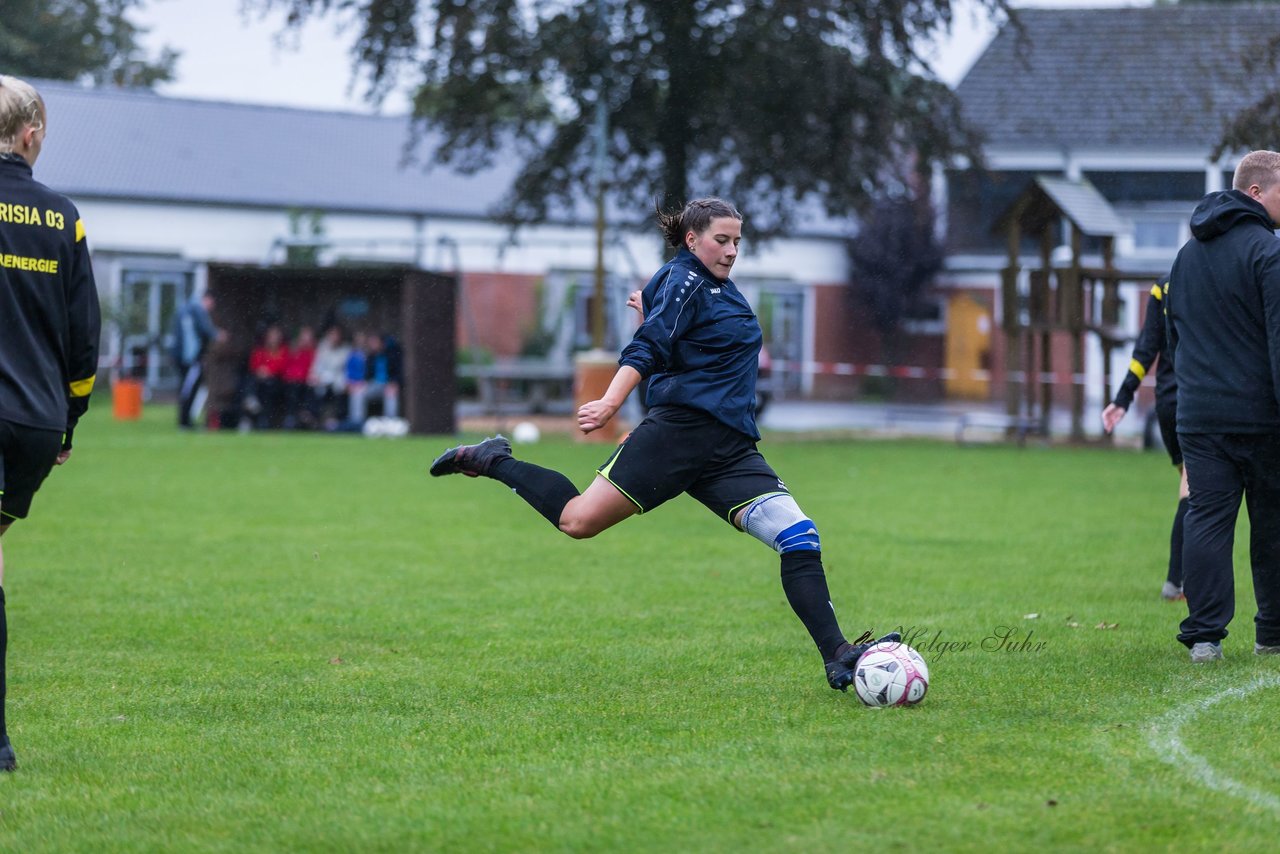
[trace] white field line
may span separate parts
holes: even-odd
[[[1280,814],[1280,795],[1251,787],[1218,771],[1204,758],[1192,752],[1182,741],[1180,730],[1196,717],[1223,701],[1242,699],[1259,690],[1280,685],[1280,674],[1269,674],[1257,678],[1243,686],[1224,690],[1205,698],[1182,704],[1156,719],[1151,726],[1148,741],[1163,761],[1175,766],[1193,781],[1214,790],[1229,793],[1258,806]]]

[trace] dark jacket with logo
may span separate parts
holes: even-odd
[[[100,330],[100,308],[82,223],[73,203],[33,179],[30,165],[15,155],[0,155],[0,419],[17,424],[66,432],[63,448],[69,448],[75,424],[86,409],[96,376]]]
[[[619,364],[632,366],[644,377],[652,377],[647,399],[650,406],[677,405],[707,412],[721,422],[755,439],[760,438],[754,412],[759,350],[762,345],[762,330],[750,305],[731,280],[718,280],[689,250],[683,249],[656,273],[641,293],[645,320],[620,355]]]
[[[1192,239],[1180,249],[1173,266],[1166,300],[1169,344],[1178,388],[1177,426],[1180,433],[1280,433],[1280,244],[1265,208],[1242,191],[1229,190],[1208,194],[1197,206],[1191,218]]]

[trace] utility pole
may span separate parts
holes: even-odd
[[[574,402],[578,407],[604,397],[617,370],[617,354],[605,353],[605,267],[604,256],[606,220],[605,213],[606,170],[607,166],[609,58],[608,0],[596,0],[596,27],[594,39],[598,69],[595,78],[596,100],[593,133],[594,149],[592,180],[595,206],[596,260],[590,325],[592,334],[592,350],[580,353],[575,358]],[[575,433],[579,441],[617,443],[625,431],[624,419],[615,416],[605,427],[587,434]]]
[[[596,44],[600,64],[596,82],[597,99],[595,108],[594,137],[593,186],[595,207],[596,257],[593,299],[591,318],[593,350],[602,350],[604,346],[605,322],[605,265],[604,258],[605,236],[605,172],[607,164],[608,119],[606,89],[608,83],[606,73],[608,58],[607,0],[596,0],[597,21]]]

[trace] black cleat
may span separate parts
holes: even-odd
[[[473,477],[486,476],[495,463],[503,459],[511,458],[511,445],[505,437],[498,435],[473,445],[461,445],[448,450],[434,460],[430,468],[430,476],[437,477],[458,473]]]
[[[0,741],[0,772],[8,772],[15,771],[17,767],[16,756],[6,735]]]
[[[837,654],[835,659],[826,663],[826,672],[829,684],[833,689],[844,691],[853,683],[856,665],[861,656],[875,644],[886,643],[897,643],[901,641],[901,635],[897,632],[891,632],[873,642],[854,644],[845,644]]]

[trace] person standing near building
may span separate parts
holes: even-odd
[[[1280,653],[1280,242],[1273,233],[1280,218],[1280,153],[1265,150],[1248,153],[1236,168],[1231,189],[1206,195],[1191,217],[1192,236],[1175,257],[1167,297],[1169,347],[1178,388],[1177,429],[1190,487],[1189,507],[1184,524],[1184,589],[1190,614],[1182,622],[1178,640],[1189,648],[1192,662],[1219,660],[1235,607],[1233,559],[1234,533],[1242,496],[1246,502],[1251,526],[1250,556],[1257,608],[1255,654]]]
[[[1106,433],[1111,434],[1125,416],[1143,379],[1154,363],[1156,367],[1156,415],[1163,442],[1173,464],[1179,471],[1179,499],[1171,531],[1167,577],[1162,586],[1161,597],[1168,601],[1184,600],[1182,560],[1184,523],[1189,491],[1182,453],[1178,442],[1176,425],[1177,405],[1177,386],[1171,361],[1167,356],[1164,310],[1163,301],[1169,282],[1167,277],[1153,286],[1148,299],[1143,325],[1132,352],[1130,367],[1113,400],[1103,411],[1102,420]]]
[[[33,169],[47,135],[48,119],[43,101],[32,85],[10,76],[0,76],[0,538],[17,519],[26,518],[34,495],[54,466],[66,463],[71,456],[73,435],[78,419],[85,412],[96,376],[100,328],[100,308],[82,221],[73,203],[33,179]],[[3,586],[3,555],[0,550],[0,771],[14,771],[17,760],[7,734],[4,713],[7,624]]]
[[[178,407],[178,427],[188,429],[192,427],[192,410],[199,390],[204,380],[203,357],[209,345],[219,334],[211,319],[211,312],[214,306],[214,296],[206,291],[192,297],[179,309],[174,318],[173,358],[178,371],[180,384]]]

